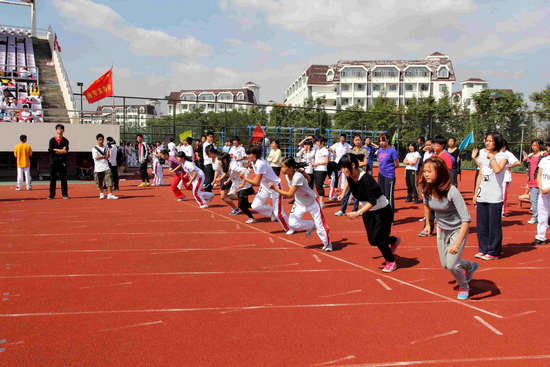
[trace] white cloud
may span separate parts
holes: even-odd
[[[230,44],[234,46],[239,46],[243,44],[243,42],[241,40],[229,38],[224,38],[224,43],[226,43]]]
[[[470,56],[480,56],[499,49],[505,44],[497,35],[490,34],[480,43],[474,45],[465,50],[464,49],[464,54]]]
[[[119,38],[126,40],[130,43],[129,49],[133,54],[138,55],[158,56],[163,57],[178,56],[187,59],[198,59],[211,55],[211,47],[192,36],[188,35],[182,38],[171,36],[164,32],[155,30],[151,30],[134,26],[125,21],[121,16],[108,6],[96,3],[90,0],[53,0],[52,2],[57,9],[61,16],[72,22],[78,27],[85,26],[104,30]]]
[[[297,54],[297,50],[295,49],[291,49],[280,53],[280,56],[286,57],[287,56],[292,56]]]
[[[273,50],[272,46],[260,41],[257,41],[252,47],[253,49],[258,50],[265,52],[269,52]]]
[[[517,42],[506,48],[502,52],[505,54],[513,54],[525,51],[532,51],[539,46],[548,44],[548,38],[536,36],[534,37],[527,38]]]

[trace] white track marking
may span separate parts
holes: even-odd
[[[380,279],[376,279],[376,281],[382,285],[386,290],[392,290],[391,288]]]
[[[198,248],[176,249],[110,249],[106,249],[102,250],[98,249],[88,250],[64,250],[42,251],[22,251],[0,252],[0,254],[26,254],[55,253],[89,253],[116,252],[140,252],[159,251],[160,253],[165,252],[188,251],[220,251],[229,249],[229,247],[224,247],[222,248]],[[290,248],[281,247],[279,248],[270,248],[260,247],[258,248],[242,249],[245,250],[291,250],[296,251],[300,249],[294,247]]]
[[[504,319],[509,319],[522,316],[529,314],[535,313],[537,311],[532,310],[530,311],[525,312],[510,316],[509,316]]]
[[[399,283],[446,300],[460,306],[469,308],[483,313],[498,318],[503,318],[503,316],[493,313],[477,307],[473,306],[468,303],[457,300],[415,285],[387,275],[381,274],[379,272],[337,257],[324,251],[319,251],[319,254],[347,264],[379,276],[395,281]],[[283,237],[277,237],[280,239],[304,248],[305,246]],[[249,225],[250,228],[268,235],[272,235],[271,233]],[[236,222],[236,220],[214,212],[206,208],[206,210],[212,213]],[[189,202],[187,205],[191,205]]]
[[[479,316],[475,316],[473,317],[477,320],[492,331],[496,334],[499,335],[503,335],[502,332],[501,332],[492,326],[480,317]]]
[[[530,262],[519,263],[519,265],[523,265],[532,263],[544,261],[544,259],[538,259],[540,260],[528,261]]]
[[[299,265],[299,263],[292,263],[294,264],[289,264],[279,265],[271,266],[263,267],[263,269],[275,268],[277,267],[292,266]]]
[[[362,290],[353,290],[355,291],[351,291],[337,294],[329,295],[320,296],[320,298],[324,298],[333,297],[337,296],[350,294],[355,293],[362,292]]]
[[[274,243],[274,241],[272,237],[269,237],[270,242],[273,243]]]
[[[236,224],[237,229],[240,229],[241,228],[239,224]]]
[[[410,344],[417,344],[417,343],[426,341],[442,337],[455,334],[459,332],[460,331],[453,330],[453,331],[446,333],[437,335],[422,339],[410,342]]]
[[[161,255],[168,254],[181,253],[188,252],[188,250],[186,249],[180,249],[182,250],[165,251],[157,253],[151,253],[151,255]]]
[[[257,245],[255,244],[251,244],[247,245],[240,245],[236,246],[224,247],[221,249],[231,249],[247,247],[252,247]]]
[[[313,256],[316,260],[317,262],[321,262],[321,260],[318,256],[314,254]]]
[[[5,344],[5,346],[16,345],[24,344],[26,342],[22,341],[18,341],[20,342],[16,342]]]
[[[350,365],[341,365],[338,367],[378,367],[401,366],[421,365],[430,364],[437,364],[441,365],[450,364],[462,364],[474,362],[484,362],[507,361],[535,360],[550,359],[550,355],[533,355],[531,356],[520,356],[498,357],[479,358],[457,359],[428,360],[418,361],[402,361],[394,362],[374,363]]]
[[[422,281],[434,279],[435,278],[424,278],[422,279],[415,280],[413,281],[409,281],[409,283],[413,283]]]
[[[77,260],[68,260],[68,262],[73,262],[90,261],[97,260],[112,259],[112,257],[106,257],[102,258],[89,258]]]
[[[125,282],[127,283],[121,283],[105,285],[89,286],[85,287],[81,287],[78,289],[88,289],[93,288],[106,287],[122,285],[130,285],[133,283],[129,282]]]
[[[314,366],[323,366],[339,362],[347,360],[355,359],[356,357],[353,355],[352,355],[336,360],[327,362],[313,365]]]
[[[160,321],[155,321],[157,322],[153,322],[136,324],[125,326],[113,328],[104,329],[98,330],[98,332],[102,332],[111,331],[117,330],[130,328],[144,326],[152,325],[157,324],[161,324],[164,322]]]
[[[172,233],[168,232],[160,233],[146,232],[142,233],[132,232],[128,232],[124,233],[120,232],[113,232],[111,233],[94,233],[94,235],[103,237],[106,236],[120,235],[125,236],[164,236],[171,236],[175,234],[175,233],[179,234],[181,232],[174,232]],[[54,236],[52,237],[75,236],[82,236],[82,233],[69,233],[47,234],[0,234],[0,237],[47,237]],[[209,231],[207,235],[226,235],[234,232],[226,231]],[[203,235],[206,233],[204,232],[186,232],[185,235]],[[256,232],[239,232],[239,234],[256,234]]]

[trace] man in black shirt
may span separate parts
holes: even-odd
[[[66,156],[69,150],[69,141],[63,137],[64,131],[64,126],[61,124],[57,124],[56,127],[57,136],[51,138],[49,142],[50,164],[50,193],[48,199],[53,199],[56,194],[56,182],[58,172],[60,178],[62,195],[64,199],[69,199],[68,193],[67,176],[67,171]]]

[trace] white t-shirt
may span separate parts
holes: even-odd
[[[241,145],[237,146],[239,147],[231,146],[229,153],[235,160],[239,159],[245,156],[246,154],[245,148]],[[244,162],[244,160],[240,160],[240,161],[235,162],[241,166],[243,166]]]
[[[352,147],[351,146],[351,145],[346,142],[343,144],[340,142],[334,144],[330,147],[336,154],[336,160],[335,158],[336,163],[338,163],[341,157],[349,152]]]
[[[323,146],[323,148],[318,149],[315,154],[315,163],[324,162],[329,153],[327,148]],[[322,164],[324,165],[317,165],[314,167],[314,171],[327,171],[327,164]]]
[[[161,149],[159,146],[158,148],[154,148],[152,154],[152,162],[155,163],[159,163],[159,158],[156,154],[160,153]]]
[[[547,189],[550,185],[550,156],[545,156],[547,157],[542,158],[539,163],[539,172],[541,172],[542,189]]]
[[[94,171],[99,173],[100,172],[104,172],[110,169],[108,164],[108,160],[106,158],[100,159],[95,159],[98,157],[106,155],[107,149],[109,149],[105,146],[101,147],[97,147],[102,153],[98,152],[95,146],[92,150],[92,155],[94,162]]]
[[[481,149],[479,152],[478,161],[481,159],[487,158],[486,157],[488,153],[485,149]],[[478,170],[481,168],[477,167],[477,171]]]
[[[192,146],[190,145],[186,145],[188,146],[183,145],[180,150],[180,151],[184,152],[186,156],[193,158],[194,156],[194,150]]]
[[[313,190],[309,186],[307,181],[303,175],[299,172],[295,172],[291,181],[287,175],[285,175],[290,188],[292,186],[296,186],[297,188],[295,192],[295,200],[297,204],[302,206],[306,208],[311,205],[315,203],[317,198]]]
[[[431,157],[434,153],[435,152],[426,152],[424,153],[423,162],[424,162]]]
[[[305,151],[301,153],[301,161],[309,164],[304,168],[305,172],[309,174],[313,174],[313,169],[315,168],[311,165],[314,163],[315,159],[315,151],[311,148],[309,152],[305,152]]]
[[[208,155],[206,152],[206,148],[211,145],[212,145],[215,147],[212,143],[210,143],[207,141],[206,140],[203,144],[203,153],[204,165],[208,165],[212,164],[212,159],[208,157]]]
[[[116,145],[113,145],[110,150],[110,156],[109,161],[111,164],[111,166],[117,166],[117,162],[118,148]]]
[[[197,179],[200,178],[204,178],[204,174],[202,170],[193,164],[193,163],[186,160],[183,164],[182,167],[182,168],[184,171],[186,173],[191,176],[192,176],[192,172],[196,172],[197,174]]]
[[[168,148],[169,156],[175,156],[176,152],[176,144],[172,142],[168,143]]]
[[[497,174],[494,171],[491,164],[491,160],[487,158],[487,153],[478,160],[482,166],[481,171],[482,177],[480,186],[477,193],[478,203],[501,203],[503,200],[503,196],[502,185],[504,177],[504,170]],[[504,152],[499,152],[495,157],[496,162],[499,163],[503,160],[507,160],[508,158]]]
[[[417,172],[420,161],[422,158],[419,152],[415,151],[413,152],[409,152],[406,156],[407,161],[410,162],[414,161],[415,158],[419,158],[418,159],[415,165],[408,165],[406,166],[406,170],[413,170]]]
[[[232,159],[229,166],[228,174],[230,178],[232,183],[232,187],[235,187],[236,190],[242,190],[251,187],[251,185],[249,182],[245,182],[244,187],[239,189],[239,185],[244,181],[239,177],[242,172],[247,178],[249,175],[249,170],[240,165],[238,162]]]
[[[269,191],[269,183],[273,183],[276,185],[280,183],[280,179],[273,171],[268,162],[263,159],[259,159],[254,163],[250,162],[255,173],[256,174],[263,174],[260,185],[265,189]]]
[[[506,169],[503,182],[512,182],[512,176],[511,172],[509,172],[507,168],[512,165],[519,161],[518,160],[515,156],[514,154],[507,150],[504,152],[506,153],[508,162],[505,168]]]

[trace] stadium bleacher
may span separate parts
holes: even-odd
[[[12,28],[0,27],[0,90],[2,98],[0,105],[0,119],[5,122],[44,122],[42,108],[42,99],[40,94],[39,75],[39,71],[36,65],[32,38],[30,30],[16,29]],[[19,110],[11,110],[8,108],[16,108]],[[4,102],[6,96],[9,100]]]

